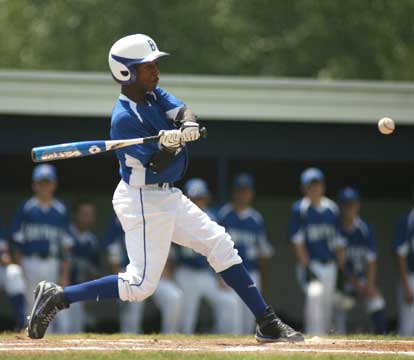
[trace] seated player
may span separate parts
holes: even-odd
[[[375,240],[373,231],[371,227],[359,217],[360,203],[360,197],[358,192],[352,188],[348,187],[341,190],[338,194],[337,201],[340,208],[340,232],[342,237],[345,241],[346,253],[346,258],[345,271],[347,282],[345,285],[345,291],[350,294],[355,296],[359,299],[364,300],[366,305],[366,309],[371,318],[374,328],[375,334],[382,334],[386,333],[385,303],[384,299],[377,289],[376,282],[376,257],[377,257]],[[346,312],[338,308],[336,312],[337,325],[336,330],[340,333],[346,333]]]
[[[289,228],[289,236],[294,249],[298,264],[298,274],[299,282],[305,294],[304,319],[305,331],[309,334],[326,334],[331,330],[335,291],[337,279],[338,263],[342,268],[344,259],[343,243],[338,232],[339,215],[337,205],[325,196],[325,181],[323,173],[318,168],[308,168],[302,172],[300,180],[304,197],[293,204]]]
[[[189,248],[183,247],[175,247],[175,257],[177,264],[177,268],[175,274],[175,278],[183,293],[183,301],[185,305],[185,311],[182,317],[182,325],[181,329],[185,334],[190,334],[194,333],[200,308],[199,308],[202,298],[205,298],[212,307],[214,320],[213,331],[217,333],[228,333],[234,334],[238,333],[240,328],[239,324],[240,320],[238,306],[239,301],[236,294],[219,279],[208,265],[206,258]],[[203,179],[195,178],[186,182],[184,189],[184,193],[202,210],[212,219],[216,219],[214,213],[208,206],[210,199],[210,193],[207,184]]]
[[[70,232],[74,240],[74,244],[71,250],[71,270],[70,283],[73,284],[82,281],[87,281],[96,278],[99,273],[99,249],[98,238],[94,232],[94,228],[96,219],[96,207],[92,202],[85,200],[77,202],[73,208],[73,221],[70,227]],[[78,333],[84,331],[87,320],[87,313],[83,303],[77,303],[65,312],[61,313],[64,318],[62,321],[62,327],[61,332],[66,333]]]
[[[179,326],[182,318],[183,302],[183,297],[182,292],[172,280],[172,263],[168,260],[160,281],[153,295],[153,299],[161,313],[161,333],[176,333],[180,331]],[[108,260],[114,273],[118,273],[124,270],[129,261],[125,244],[125,235],[117,217],[113,216],[106,233],[104,243],[108,256]],[[144,302],[122,302],[120,309],[120,328],[122,333],[142,333],[142,322],[144,307]]]
[[[254,195],[254,178],[249,174],[243,173],[235,176],[233,180],[231,202],[223,206],[218,213],[218,223],[223,226],[233,239],[236,248],[246,268],[258,289],[262,289],[265,284],[265,280],[267,273],[267,266],[268,260],[273,254],[273,248],[268,239],[265,224],[262,215],[256,210],[252,206]],[[254,329],[255,319],[243,302],[239,300],[238,304],[239,314],[239,326],[238,333],[243,334],[250,334]]]
[[[12,263],[7,241],[2,231],[0,231],[0,288],[4,289],[9,299],[12,306],[15,323],[15,330],[19,332],[24,328],[26,320],[26,302],[25,297],[26,285],[22,269],[20,265]]]
[[[399,317],[398,334],[402,336],[414,336],[414,209],[412,209],[401,217],[397,224],[393,243],[393,247],[397,260],[397,267],[399,275],[399,279],[397,296]]]
[[[101,278],[96,280],[62,288],[52,282],[40,282],[37,289],[36,303],[32,310],[28,325],[28,335],[32,338],[42,338],[51,320],[56,313],[76,302],[100,299],[118,299],[131,302],[142,301],[153,294],[157,288],[173,243],[191,248],[205,256],[212,267],[243,300],[255,316],[257,323],[256,339],[261,342],[290,341],[304,341],[303,336],[281,321],[261,295],[243,264],[231,238],[222,227],[213,221],[172,184],[183,178],[189,162],[187,144],[198,140],[203,132],[194,113],[181,101],[157,85],[159,80],[158,59],[169,54],[159,51],[154,39],[142,34],[134,34],[120,39],[111,48],[108,58],[112,76],[121,86],[121,93],[113,109],[110,135],[113,140],[159,136],[159,142],[147,142],[114,150],[119,161],[121,178],[113,197],[113,206],[124,231],[129,261],[125,272]]]
[[[33,169],[32,180],[33,197],[25,201],[19,208],[13,220],[11,229],[12,243],[16,261],[22,266],[26,280],[26,298],[29,308],[34,305],[34,295],[38,282],[44,279],[65,285],[69,284],[70,266],[70,249],[74,243],[69,231],[69,216],[66,206],[54,196],[57,189],[57,175],[56,168],[49,164],[40,164]],[[61,332],[61,323],[58,317],[51,328],[51,332]]]

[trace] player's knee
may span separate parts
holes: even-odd
[[[119,274],[119,296],[122,301],[129,301],[131,302],[142,301],[152,295],[157,288],[158,282],[153,280],[148,276],[143,276],[140,272],[134,270],[129,270],[125,273]]]
[[[242,261],[237,251],[234,247],[234,243],[231,238],[226,232],[219,237],[207,255],[207,259],[209,263],[217,273],[225,270],[233,265],[241,263]]]

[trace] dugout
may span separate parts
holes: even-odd
[[[333,196],[341,186],[354,185],[361,191],[363,199],[362,215],[375,227],[379,251],[379,284],[389,305],[387,313],[391,322],[396,316],[395,291],[396,273],[390,248],[395,219],[410,206],[410,197],[414,176],[414,154],[410,147],[414,134],[414,84],[404,83],[291,79],[247,78],[215,76],[192,76],[162,75],[160,85],[185,101],[198,115],[209,131],[208,139],[191,145],[191,164],[186,177],[199,176],[207,179],[218,203],[227,200],[230,177],[240,171],[249,171],[255,175],[257,182],[257,207],[263,212],[276,252],[275,257],[271,260],[268,295],[274,305],[288,318],[300,322],[302,296],[294,280],[294,258],[286,238],[286,226],[291,202],[299,196],[298,177],[303,168],[310,165],[320,166],[326,174],[329,196]],[[0,179],[2,204],[0,212],[2,222],[8,224],[17,204],[29,194],[31,169],[30,148],[35,146],[81,140],[104,139],[108,137],[109,115],[119,90],[108,74],[99,73],[0,71],[0,119],[3,129],[0,133],[0,158],[2,165],[2,175]],[[113,153],[93,157],[56,162],[59,171],[60,185],[59,195],[70,203],[80,196],[92,196],[100,207],[98,231],[102,232],[111,211],[111,196],[118,179],[117,164]],[[383,116],[390,116],[396,121],[397,129],[392,136],[383,136],[376,130],[376,121]],[[361,311],[351,318],[353,329],[359,329]]]

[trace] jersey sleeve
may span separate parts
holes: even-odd
[[[334,248],[336,249],[341,248],[345,248],[347,244],[347,240],[341,230],[340,218],[339,213],[336,213],[335,233],[334,244]]]
[[[24,205],[21,205],[16,212],[16,213],[13,218],[10,228],[10,234],[12,242],[12,247],[18,249],[19,251],[24,244],[24,234],[23,230],[24,218]]]
[[[62,245],[64,249],[67,249],[72,248],[75,244],[75,240],[71,232],[70,227],[70,223],[69,216],[68,212],[66,212],[65,217],[63,221],[63,225],[61,237]]]
[[[112,264],[120,264],[122,260],[122,248],[120,244],[115,240],[121,235],[122,229],[118,224],[115,214],[111,220],[105,232],[103,241],[103,245],[107,253],[108,261]]]
[[[178,112],[181,107],[186,106],[183,102],[160,87],[157,87],[154,91],[156,98],[157,101],[161,107],[165,112],[167,117],[173,121],[176,117]]]
[[[305,242],[305,232],[299,208],[295,205],[294,205],[292,209],[291,215],[288,227],[288,235],[291,242],[297,245],[302,244]]]
[[[376,242],[375,237],[374,229],[370,226],[368,226],[367,239],[367,249],[366,258],[367,262],[371,262],[376,260],[377,256]]]
[[[274,248],[270,242],[268,235],[268,233],[264,223],[262,223],[260,229],[258,233],[258,243],[259,257],[268,258],[272,257],[274,254]]]
[[[407,216],[404,216],[398,221],[395,229],[395,233],[393,243],[393,250],[399,255],[405,257],[407,256],[409,251],[408,236],[407,231],[408,233],[407,224]]]
[[[114,118],[111,125],[111,139],[116,140],[128,139],[146,137],[154,134],[151,134],[142,126],[137,118],[133,118],[127,111],[121,113]],[[146,166],[154,153],[159,151],[158,143],[152,143],[142,144],[129,146],[121,149],[116,150],[139,160],[143,166]]]

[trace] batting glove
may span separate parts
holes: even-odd
[[[178,130],[161,130],[159,133],[160,137],[159,142],[161,146],[168,149],[169,150],[174,151],[178,150],[181,146],[183,142],[183,136],[181,131],[177,129]]]
[[[185,142],[189,142],[198,140],[200,137],[200,133],[199,124],[196,122],[191,121],[187,121],[182,124],[180,131],[181,129],[182,139]]]

